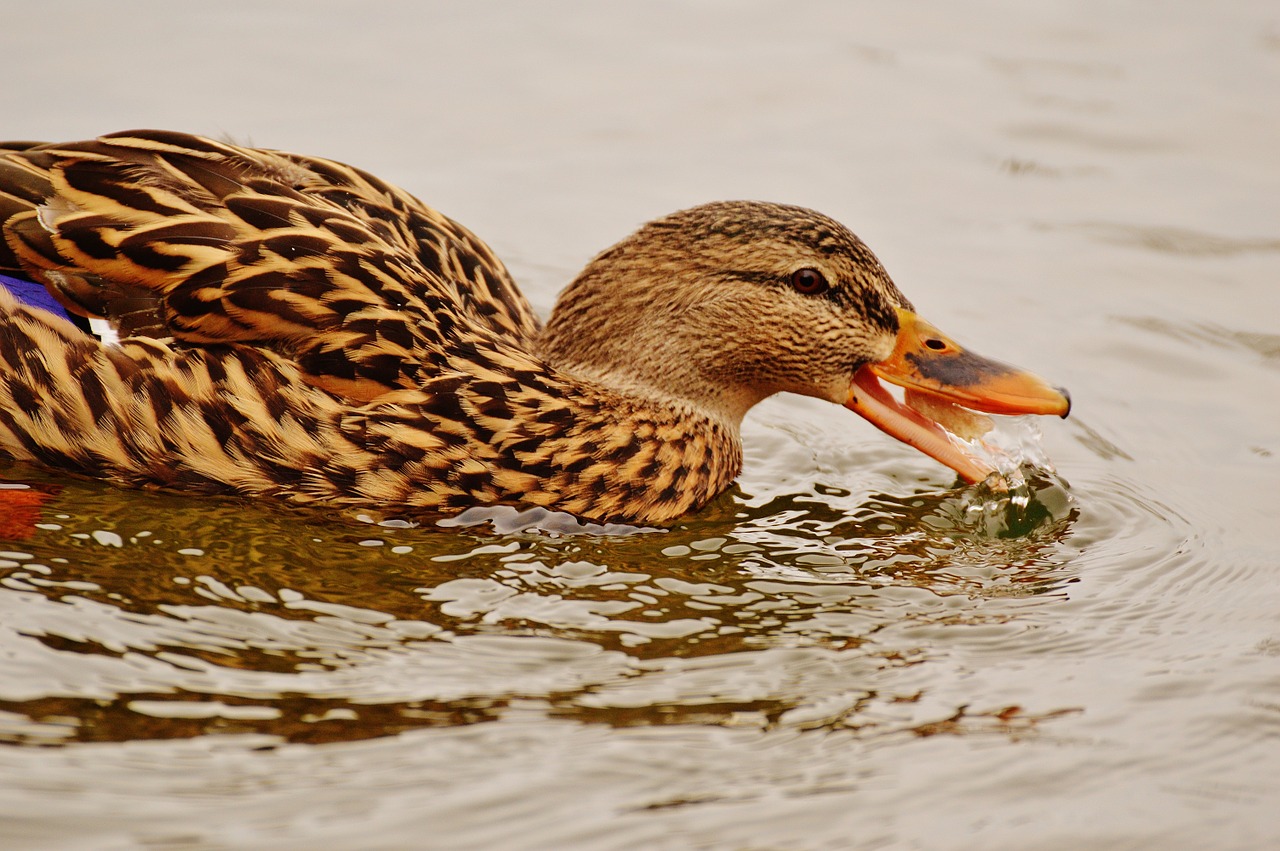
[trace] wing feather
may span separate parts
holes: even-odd
[[[78,312],[114,320],[125,336],[171,337],[186,344],[260,344],[295,360],[325,388],[364,398],[418,384],[420,367],[436,352],[452,349],[459,337],[492,338],[521,349],[537,330],[537,321],[500,260],[469,231],[403,191],[357,169],[331,161],[238,146],[177,132],[134,131],[66,145],[0,144],[0,210],[7,247],[0,249],[0,270],[37,277]]]

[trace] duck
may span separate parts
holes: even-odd
[[[987,414],[1068,415],[1070,396],[1036,375],[968,351],[919,316],[868,246],[837,220],[804,207],[761,201],[716,201],[657,218],[594,257],[563,291],[546,321],[540,320],[497,255],[475,234],[395,185],[339,162],[170,131],[134,130],[71,143],[0,142],[0,456],[133,488],[448,515],[478,506],[542,507],[594,521],[668,526],[726,491],[743,469],[742,419],[755,404],[779,392],[815,397],[847,408],[975,483],[994,474],[991,464],[956,435]],[[22,284],[43,298],[22,298]]]

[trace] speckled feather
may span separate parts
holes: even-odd
[[[19,304],[0,288],[0,449],[13,457],[133,486],[288,498],[295,502],[415,508],[446,513],[491,503],[546,506],[594,519],[663,523],[700,506],[730,485],[742,466],[738,422],[752,404],[779,389],[830,397],[856,366],[888,352],[896,328],[893,305],[906,303],[866,247],[834,221],[800,208],[734,203],[710,205],[654,222],[595,259],[566,292],[545,332],[498,258],[469,231],[402,191],[348,165],[166,132],[136,131],[68,145],[0,145],[0,272],[36,278],[74,312],[111,319],[122,335],[119,345],[103,344],[62,319]],[[825,299],[804,299],[784,286],[795,264],[821,265],[837,283]]]

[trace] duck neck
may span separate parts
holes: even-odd
[[[597,386],[626,399],[631,406],[652,408],[676,419],[701,420],[713,422],[730,434],[738,435],[745,412],[755,403],[740,400],[707,383],[688,362],[673,363],[665,370],[656,369],[651,363],[635,362],[623,365],[576,362],[551,358],[547,361],[559,373]]]
[[[750,382],[735,382],[724,368],[708,340],[691,336],[678,320],[667,322],[650,321],[656,311],[619,311],[600,321],[585,323],[561,303],[536,341],[535,350],[555,371],[600,385],[626,397],[711,419],[736,435],[748,410],[769,394]]]

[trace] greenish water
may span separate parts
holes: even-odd
[[[1043,422],[1044,450],[1058,472],[1033,474],[1018,501],[968,487],[841,409],[801,398],[770,399],[747,420],[746,470],[737,489],[669,531],[580,530],[568,519],[499,512],[448,525],[114,489],[0,462],[0,849],[619,848],[1265,848],[1280,842],[1280,548],[1273,533],[1280,510],[1280,19],[1268,4],[891,4],[663,3],[609,7],[564,3],[464,8],[312,2],[184,7],[126,0],[107,9],[80,2],[33,3],[8,11],[0,45],[20,76],[0,92],[8,137],[72,139],[137,125],[172,127],[344,159],[404,185],[489,239],[542,309],[587,258],[648,218],[712,198],[757,197],[816,206],[866,238],[925,317],[977,350],[1028,367],[1072,389],[1073,418]]]

